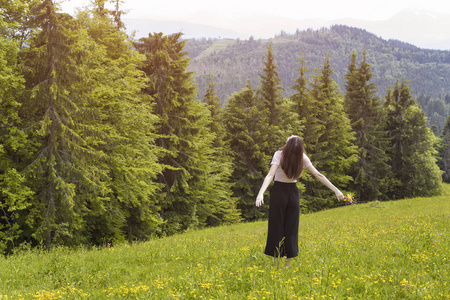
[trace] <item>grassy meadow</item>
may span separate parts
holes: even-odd
[[[352,205],[312,214],[302,215],[300,219],[299,241],[300,255],[291,262],[290,268],[274,266],[273,259],[263,254],[267,229],[266,221],[206,229],[136,244],[89,250],[81,249],[75,250],[60,248],[47,252],[38,250],[24,251],[6,258],[0,256],[0,299],[216,299],[450,299],[450,185],[446,185],[444,196]]]

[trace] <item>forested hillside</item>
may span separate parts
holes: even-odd
[[[443,127],[450,108],[450,51],[431,50],[421,49],[410,44],[395,40],[387,41],[362,29],[336,25],[328,29],[299,31],[292,35],[282,33],[271,40],[188,40],[185,50],[192,59],[189,68],[193,73],[199,89],[197,97],[201,100],[206,90],[208,77],[212,76],[216,84],[216,92],[223,104],[229,96],[240,90],[246,85],[247,79],[253,84],[257,84],[258,78],[269,43],[273,44],[274,55],[285,96],[291,96],[293,92],[292,87],[297,76],[296,70],[299,66],[299,56],[305,60],[310,74],[314,74],[316,68],[320,68],[324,57],[329,56],[332,70],[334,70],[333,78],[343,92],[345,80],[344,75],[350,60],[351,54],[354,50],[360,55],[366,50],[368,63],[372,65],[373,76],[373,83],[376,84],[379,96],[384,97],[387,89],[396,78],[404,78],[408,80],[413,96],[417,99],[429,118],[430,126],[436,125],[439,133]]]

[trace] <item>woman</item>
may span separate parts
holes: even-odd
[[[288,138],[284,147],[274,153],[270,169],[264,180],[256,199],[256,206],[259,207],[264,203],[263,195],[266,190],[274,178],[275,182],[270,192],[270,198],[268,232],[265,255],[273,256],[278,268],[279,264],[279,257],[287,256],[286,266],[289,266],[290,258],[298,256],[298,231],[300,210],[299,195],[296,183],[303,169],[307,169],[321,182],[335,193],[338,200],[342,200],[344,196],[325,176],[318,172],[304,152],[304,146],[301,138],[295,135]]]

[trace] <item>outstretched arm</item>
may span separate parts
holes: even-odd
[[[334,192],[338,200],[340,201],[344,199],[344,196],[341,191],[337,188],[322,174],[312,165],[311,165],[307,167],[307,170],[313,174],[316,179],[317,179],[331,190]]]
[[[272,181],[275,175],[275,173],[279,165],[277,164],[272,164],[268,173],[266,176],[262,185],[256,199],[256,206],[258,207],[265,203],[264,202],[263,198],[264,193]]]

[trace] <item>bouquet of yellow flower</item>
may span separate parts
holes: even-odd
[[[344,199],[346,205],[353,204],[355,202],[353,196],[351,194],[347,194],[346,198],[345,196]]]

